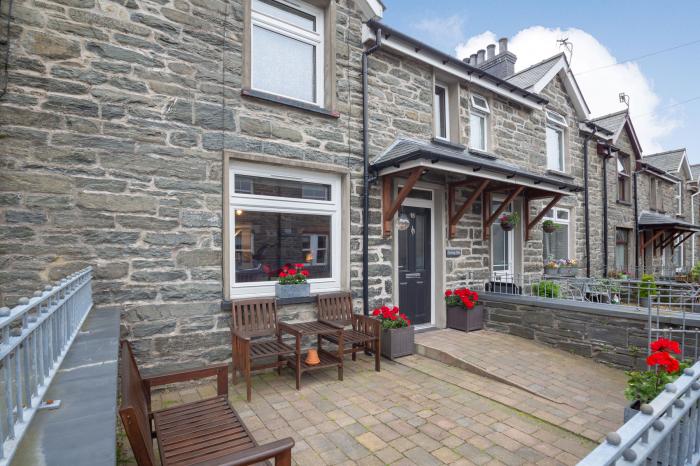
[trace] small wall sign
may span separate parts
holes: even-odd
[[[446,248],[446,257],[449,258],[456,258],[461,256],[461,249],[459,248]]]

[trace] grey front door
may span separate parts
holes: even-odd
[[[399,238],[398,270],[399,280],[399,304],[402,312],[406,314],[413,324],[421,324],[430,323],[431,319],[431,229],[431,210],[427,208],[403,206],[401,211],[409,218],[410,226],[405,230],[398,232]]]

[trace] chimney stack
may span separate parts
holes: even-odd
[[[472,66],[476,66],[477,60],[477,54],[475,53],[470,55],[470,63]]]
[[[508,38],[506,37],[502,37],[504,38],[500,38],[498,42],[499,44],[499,55],[505,52],[507,52],[508,44]]]
[[[486,49],[487,50],[486,57],[487,60],[490,60],[495,57],[495,48],[496,48],[495,44],[489,44]]]
[[[484,63],[485,51],[484,49],[480,49],[477,53],[477,66],[479,66]]]

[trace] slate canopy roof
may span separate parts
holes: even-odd
[[[564,190],[572,193],[581,192],[583,188],[566,180],[551,176],[545,176],[527,171],[519,166],[499,160],[495,155],[454,145],[447,146],[439,143],[422,141],[400,137],[370,163],[371,169],[376,173],[387,167],[398,167],[407,162],[418,160],[427,160],[433,165],[443,162],[451,163],[472,168],[476,177],[479,170],[483,169],[503,175],[504,179],[510,180],[513,184],[517,184],[517,179],[520,178],[541,186],[560,191]]]
[[[673,229],[681,231],[691,231],[695,232],[700,231],[700,226],[665,215],[646,211],[640,214],[639,221],[639,225],[640,229],[652,230],[663,229]]]

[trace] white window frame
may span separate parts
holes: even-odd
[[[564,117],[557,113],[549,110],[545,110],[546,116],[546,128],[549,128],[559,133],[561,140],[559,151],[561,166],[556,167],[550,165],[549,147],[545,144],[547,169],[565,173],[566,172],[567,166],[567,161],[566,152],[567,148],[566,139],[566,130],[568,126]],[[548,140],[545,137],[545,143]]]
[[[557,224],[567,225],[568,229],[567,242],[567,258],[575,258],[574,250],[575,236],[574,227],[575,223],[572,219],[573,213],[574,215],[573,209],[561,207],[553,207],[551,210],[551,216],[548,211],[542,218],[543,220],[550,220]],[[564,220],[558,218],[558,212],[562,211],[568,213],[568,218]],[[543,248],[543,255],[544,257],[544,246]],[[548,259],[543,257],[546,261]]]
[[[440,130],[440,118],[439,105],[440,101],[436,92],[434,90],[434,130],[435,138],[446,141],[450,141],[450,119],[449,96],[449,89],[447,85],[441,82],[435,81],[435,88],[441,88],[444,93],[444,103],[445,125],[445,136],[442,136]]]
[[[329,249],[328,251],[328,235],[324,234],[317,234],[311,233],[303,236],[309,236],[310,248],[302,248],[302,251],[307,251],[312,254],[312,259],[310,264],[315,266],[320,265],[327,265]],[[318,262],[317,253],[320,249],[326,252],[325,256],[326,260],[322,262]],[[318,248],[318,239],[321,237],[326,238],[326,247],[322,248]]]
[[[675,196],[677,210],[676,214],[678,215],[682,215],[683,213],[683,182],[681,181],[677,183]]]
[[[229,204],[230,232],[236,232],[236,210],[263,212],[284,213],[331,216],[330,248],[327,242],[327,256],[331,256],[331,276],[327,278],[309,278],[311,293],[341,290],[342,231],[341,205],[342,207],[341,176],[336,174],[319,172],[283,166],[257,164],[245,162],[236,162],[231,164],[229,185],[230,189]],[[243,175],[330,185],[331,201],[235,193],[235,175]],[[276,281],[265,281],[236,283],[235,256],[235,242],[234,233],[229,235],[230,265],[230,291],[232,297],[274,296]]]
[[[489,123],[490,107],[486,98],[478,94],[470,94],[470,129],[469,148],[481,151],[489,151]],[[474,147],[474,129],[471,124],[471,116],[473,115],[482,119],[484,131],[483,140],[483,147]],[[477,101],[476,98],[483,100],[484,105],[480,105]]]
[[[684,265],[684,247],[685,243],[677,244],[683,240],[681,236],[674,241],[675,247],[671,255],[671,260],[673,264],[674,260],[675,251],[678,250],[678,254],[679,262],[676,266],[676,272],[680,272],[683,271]]]
[[[286,21],[276,18],[270,14],[259,10],[260,0],[251,0],[251,15],[250,48],[251,52],[250,69],[251,88],[257,90],[298,101],[310,103],[319,106],[323,106],[324,96],[324,62],[325,52],[324,11],[320,8],[305,2],[294,3],[284,0],[272,0],[275,2],[290,8],[315,17],[316,31],[309,31]],[[255,59],[252,55],[254,36],[253,28],[257,26],[301,42],[315,46],[315,68],[314,72],[315,82],[315,100],[309,101],[301,99],[297,97],[279,94],[263,88],[255,87]]]

